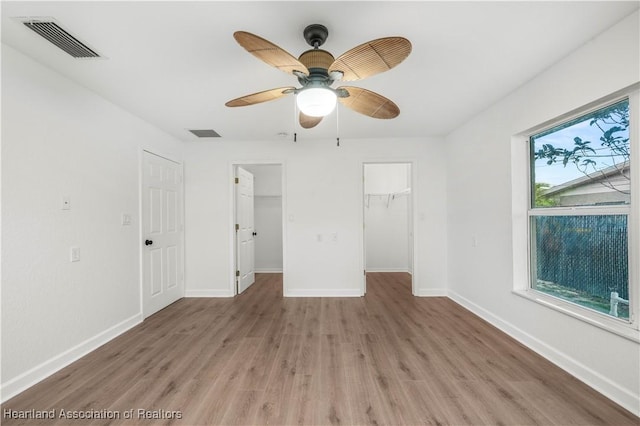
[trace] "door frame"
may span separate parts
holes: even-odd
[[[286,226],[288,222],[284,219],[287,217],[286,186],[286,164],[284,160],[237,160],[229,162],[229,184],[230,194],[229,217],[229,251],[230,255],[229,284],[229,293],[232,298],[238,294],[237,291],[235,271],[237,270],[237,247],[235,227],[236,219],[236,201],[235,180],[237,167],[256,165],[272,165],[281,167],[282,214],[282,219],[283,269],[283,295],[287,294],[287,238],[286,240],[287,231]]]
[[[398,159],[388,159],[382,160],[378,159],[364,160],[360,161],[360,173],[359,186],[361,213],[359,230],[360,234],[360,252],[361,270],[366,271],[366,248],[365,217],[366,211],[364,178],[365,180],[365,166],[369,164],[410,164],[410,178],[411,192],[409,196],[411,201],[411,209],[409,213],[411,221],[412,245],[411,261],[412,295],[417,296],[418,269],[417,265],[418,253],[418,236],[417,232],[418,218],[418,170],[417,161],[413,159],[396,158]],[[361,283],[361,296],[366,296],[366,273],[363,273],[363,277]]]
[[[181,264],[181,271],[178,272],[182,278],[182,297],[185,297],[186,287],[185,260],[185,193],[184,162],[177,160],[174,155],[165,153],[160,153],[149,148],[141,147],[138,153],[138,219],[138,236],[137,241],[139,249],[139,310],[142,321],[145,319],[144,312],[144,252],[145,248],[142,242],[144,240],[143,211],[144,181],[144,164],[145,152],[175,163],[180,166],[181,174],[181,195],[180,199],[182,220],[180,234],[181,252],[180,250]]]

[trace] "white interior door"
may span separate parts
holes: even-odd
[[[142,168],[142,218],[141,222],[143,243],[143,314],[145,318],[174,302],[184,296],[183,247],[183,216],[182,165],[148,152],[144,152]]]
[[[254,178],[253,174],[238,166],[236,173],[236,246],[237,250],[236,259],[237,269],[236,273],[237,281],[237,293],[240,294],[255,282],[254,259],[255,252],[254,237]]]

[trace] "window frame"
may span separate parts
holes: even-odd
[[[639,183],[640,147],[638,130],[640,123],[640,100],[639,83],[534,127],[513,137],[514,147],[512,154],[512,174],[520,171],[519,176],[514,176],[512,184],[514,192],[513,206],[514,234],[514,293],[525,298],[598,327],[640,343],[639,304],[640,292],[638,263],[640,236],[640,227],[637,223],[640,218],[640,187]],[[631,166],[631,203],[624,205],[533,207],[532,158],[531,138],[536,134],[626,99],[629,103],[629,112],[630,116],[629,133],[631,148],[630,162]],[[629,319],[618,318],[534,289],[533,282],[535,273],[532,224],[536,216],[583,216],[586,215],[627,215],[627,222],[629,297]],[[518,196],[516,191],[524,189],[526,183],[526,196]],[[524,174],[517,166],[526,163]],[[526,252],[526,259],[517,259]],[[523,142],[524,146],[516,147]],[[526,242],[526,249],[522,246]]]

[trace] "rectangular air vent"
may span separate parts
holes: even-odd
[[[202,138],[221,137],[217,132],[211,129],[196,130],[192,130],[190,129],[189,131],[196,136],[200,138]]]
[[[40,20],[26,19],[22,21],[24,25],[38,34],[56,46],[75,58],[100,58],[99,54],[58,25],[52,20]]]

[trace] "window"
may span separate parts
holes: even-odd
[[[630,306],[630,257],[631,171],[631,149],[629,99],[625,98],[599,107],[566,121],[552,125],[529,137],[530,166],[529,241],[530,247],[529,254],[530,290],[565,301],[578,310],[587,310],[627,323],[631,322],[633,306]]]

